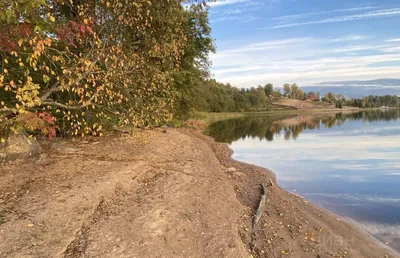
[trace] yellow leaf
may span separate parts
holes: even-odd
[[[49,12],[47,15],[50,21],[53,22],[55,21],[55,19]]]

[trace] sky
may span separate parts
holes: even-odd
[[[212,63],[211,72],[214,78],[222,82],[246,88],[270,82],[277,86],[295,82],[301,86],[309,86],[319,82],[343,80],[365,80],[381,78],[400,78],[400,0],[333,0],[329,1],[323,0],[218,0],[210,4],[210,23],[217,48],[217,52],[209,57]]]

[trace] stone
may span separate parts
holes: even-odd
[[[228,169],[227,167],[227,172],[236,172],[236,168],[234,167],[229,167]]]

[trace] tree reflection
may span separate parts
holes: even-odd
[[[400,117],[400,110],[392,110],[386,111],[376,110],[374,111],[365,111],[347,114],[340,113],[333,115],[319,115],[303,117],[304,116],[290,115],[277,117],[265,116],[247,116],[237,119],[233,119],[215,122],[208,127],[208,132],[216,141],[220,142],[231,143],[239,139],[249,137],[263,139],[269,141],[273,141],[275,136],[282,134],[285,140],[295,139],[295,141],[304,130],[311,130],[320,129],[321,127],[330,128],[343,125],[347,121],[361,120],[364,122],[371,122],[381,120],[387,121],[396,120]]]

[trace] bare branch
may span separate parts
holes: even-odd
[[[96,94],[93,94],[86,104],[71,106],[63,104],[58,102],[52,101],[44,101],[40,104],[44,105],[57,106],[61,108],[63,108],[69,110],[79,110],[91,105],[95,105],[91,102],[98,96],[98,93],[94,93]]]

